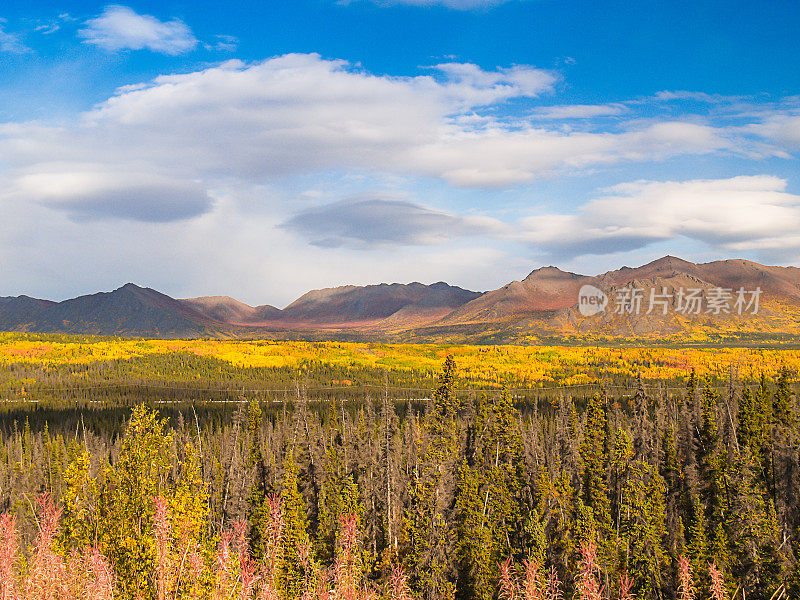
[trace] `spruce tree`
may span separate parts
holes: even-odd
[[[600,396],[595,395],[589,400],[586,412],[586,420],[581,447],[582,479],[581,495],[584,505],[591,510],[593,523],[598,527],[598,542],[601,558],[610,559],[613,552],[612,549],[615,544],[611,510],[611,503],[607,478],[610,473],[608,439],[608,426],[605,402]]]
[[[665,485],[663,479],[652,465],[643,461],[634,461],[623,488],[620,524],[620,534],[622,541],[622,561],[625,566],[624,571],[632,577],[637,596],[644,598],[656,598],[661,596],[663,582],[662,575],[667,563],[667,556],[664,549],[667,536],[665,508]]]
[[[294,460],[293,452],[290,448],[285,455],[283,481],[281,495],[283,510],[284,527],[283,531],[284,549],[284,584],[286,596],[290,598],[298,597],[302,593],[303,583],[306,575],[300,560],[305,548],[311,547],[308,531],[308,518],[306,502],[299,488],[299,469]]]
[[[735,580],[741,585],[747,597],[756,600],[769,599],[778,587],[785,566],[780,554],[780,534],[775,511],[769,496],[759,483],[759,464],[750,453],[748,447],[742,446],[742,452],[736,459],[731,477],[732,483],[732,504],[729,522],[733,552],[731,570]]]
[[[458,525],[458,552],[460,575],[459,597],[489,600],[494,596],[501,561],[514,554],[517,543],[521,538],[520,494],[522,483],[521,444],[517,412],[509,392],[504,392],[499,400],[493,402],[484,396],[478,402],[474,424],[475,438],[471,464],[463,463],[460,469],[454,516]]]
[[[455,571],[454,549],[455,533],[451,512],[461,448],[461,432],[458,418],[460,404],[454,390],[455,362],[449,355],[444,363],[439,383],[424,418],[419,458],[410,492],[411,503],[406,520],[406,534],[410,542],[411,582],[419,596],[425,600],[447,600],[454,597],[455,587],[453,583]]]
[[[120,584],[119,593],[124,600],[132,600],[140,596],[146,600],[153,598],[154,591],[151,582],[151,574],[154,568],[155,552],[155,541],[153,533],[154,499],[167,491],[167,482],[173,433],[166,431],[166,420],[159,419],[158,414],[141,405],[134,409],[123,440],[118,459],[103,475],[104,483],[99,499],[98,514],[98,537],[101,549],[113,565]]]

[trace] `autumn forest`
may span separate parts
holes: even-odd
[[[161,342],[8,334],[3,343],[0,467],[1,598],[111,598],[153,600],[188,598],[320,599],[325,598],[459,599],[656,598],[791,598],[800,593],[800,519],[796,509],[800,495],[800,422],[796,417],[796,353],[791,350],[703,350],[325,345],[205,342],[153,351]]]

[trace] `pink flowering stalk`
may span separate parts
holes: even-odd
[[[364,595],[360,589],[361,569],[360,558],[357,547],[357,539],[358,533],[356,515],[343,515],[340,519],[340,533],[339,546],[334,565],[334,580],[337,596],[346,600],[357,600]]]
[[[336,597],[332,595],[332,591],[329,585],[330,576],[328,569],[319,569],[317,573],[316,592],[316,596],[317,600],[331,600]]]
[[[183,597],[193,600],[197,600],[203,596],[203,585],[202,580],[205,569],[203,558],[199,553],[197,541],[189,536],[188,527],[181,527],[181,522],[174,521],[165,498],[158,495],[154,501],[155,511],[153,528],[156,544],[156,584],[157,600],[173,600]],[[176,529],[179,533],[179,538],[175,536]]]
[[[16,578],[14,570],[18,552],[18,533],[16,527],[16,517],[9,514],[0,515],[0,600],[16,600]]]
[[[186,600],[199,600],[204,597],[202,593],[202,586],[201,579],[205,570],[205,566],[203,558],[197,550],[196,544],[193,544],[188,550],[186,557],[187,571],[190,583],[187,592]]]
[[[726,596],[724,580],[722,574],[717,567],[715,562],[709,563],[710,587],[711,596],[713,600],[726,600]]]
[[[546,596],[547,600],[562,600],[563,594],[562,595],[561,585],[556,568],[552,565],[547,582],[547,594]]]
[[[580,550],[581,550],[582,559],[578,576],[577,589],[581,600],[602,600],[602,588],[598,579],[599,570],[596,553],[597,547],[595,541],[591,540],[581,544]]]
[[[525,573],[522,590],[524,600],[547,600],[547,582],[543,577],[539,563],[534,560],[524,560],[523,562]]]
[[[247,523],[241,519],[234,522],[234,530],[223,532],[215,558],[216,571],[215,576],[215,586],[213,596],[216,600],[250,600],[257,581],[255,565],[250,555],[248,541],[246,535]]]
[[[61,600],[69,594],[69,585],[70,581],[63,558],[52,549],[53,542],[58,532],[58,521],[62,511],[56,508],[48,494],[42,494],[38,499],[40,515],[40,530],[31,561],[30,572],[24,584],[24,599],[29,600]]]
[[[619,587],[619,600],[634,600],[634,597],[632,593],[633,581],[627,574],[620,576]]]
[[[408,585],[408,577],[403,568],[398,566],[393,569],[389,578],[389,600],[412,600],[411,592]]]
[[[523,560],[523,569],[515,568],[510,557],[500,564],[500,587],[499,594],[501,599],[516,600],[560,600],[560,593],[558,579],[553,570],[550,580],[546,579],[542,573],[540,564],[534,560]]]
[[[695,600],[695,589],[692,574],[691,566],[688,560],[685,556],[681,556],[679,563],[679,581],[678,600]]]
[[[257,598],[260,600],[282,600],[282,596],[279,591],[274,582],[261,578]]]
[[[248,524],[245,520],[239,519],[234,522],[234,542],[239,570],[240,587],[239,588],[239,600],[245,600],[250,598],[257,581],[256,570],[255,564],[251,557],[247,535]]]
[[[233,598],[236,590],[237,578],[234,565],[234,558],[231,552],[231,541],[233,537],[233,532],[229,531],[224,531],[221,536],[217,551],[215,557],[215,575],[214,600],[229,600]]]
[[[500,564],[500,586],[499,595],[502,600],[517,600],[517,585],[513,571],[513,566],[511,557],[509,557]]]
[[[154,501],[155,506],[154,525],[154,531],[156,542],[156,578],[157,600],[166,600],[168,596],[170,586],[172,579],[172,571],[170,563],[170,527],[168,515],[168,511],[166,499],[161,496],[157,496]]]
[[[269,506],[270,514],[266,538],[266,545],[260,570],[258,600],[281,600],[280,587],[280,567],[283,556],[283,541],[284,523],[282,502],[279,495],[268,495],[267,501]]]
[[[89,568],[89,576],[86,583],[86,598],[90,598],[93,600],[113,600],[114,594],[113,595],[115,578],[112,566],[97,546],[93,546],[84,550],[85,555]]]

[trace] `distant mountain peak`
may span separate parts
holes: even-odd
[[[374,337],[405,340],[498,341],[511,342],[587,333],[604,336],[659,335],[692,331],[692,327],[702,327],[704,332],[742,331],[787,333],[800,336],[800,268],[768,266],[744,259],[729,259],[696,264],[668,254],[638,267],[625,267],[594,276],[580,275],[550,265],[537,268],[521,281],[516,280],[481,294],[442,282],[383,283],[363,286],[350,285],[311,290],[281,310],[270,305],[252,306],[225,295],[175,299],[158,291],[129,282],[110,292],[101,292],[58,302],[21,296],[0,298],[0,330],[175,337],[224,336],[370,339]],[[611,297],[624,287],[642,287],[647,298],[652,290],[684,288],[746,290],[762,289],[763,312],[741,321],[731,312],[714,319],[702,312],[695,318],[670,318],[654,313],[638,316],[609,313],[594,319],[584,318],[578,309],[580,289],[586,284],[598,287]]]
[[[576,274],[565,271],[555,266],[551,265],[549,266],[545,266],[535,269],[528,274],[525,279],[529,279],[537,277],[553,277],[572,276],[576,276]]]
[[[317,323],[321,324],[364,323],[377,323],[401,311],[407,314],[427,315],[436,314],[440,317],[454,309],[479,296],[481,294],[440,282],[430,285],[414,282],[406,284],[395,283],[389,284],[385,283],[363,286],[346,286],[309,291],[285,308],[275,320],[292,323]]]
[[[199,304],[214,305],[235,305],[253,308],[251,306],[238,300],[229,296],[224,296],[205,296],[182,299],[185,301],[191,301]]]
[[[670,255],[665,256],[648,263],[638,268],[642,269],[655,267],[668,268],[678,268],[695,267],[696,264],[678,257]]]

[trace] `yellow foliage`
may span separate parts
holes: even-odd
[[[434,344],[348,343],[339,342],[123,339],[95,341],[81,336],[73,341],[67,336],[60,336],[58,341],[17,334],[0,334],[0,364],[22,363],[59,365],[80,364],[182,352],[218,359],[238,367],[299,368],[310,363],[351,368],[384,368],[390,371],[413,371],[430,374],[437,372],[446,355],[453,355],[457,366],[457,380],[491,385],[513,380],[532,385],[572,385],[593,383],[597,378],[592,373],[602,372],[614,377],[634,377],[638,374],[649,381],[680,379],[693,367],[700,376],[709,375],[724,378],[732,367],[744,378],[755,378],[763,374],[773,376],[784,366],[796,372],[800,371],[800,350],[785,348],[666,348],[578,346],[490,346]]]

